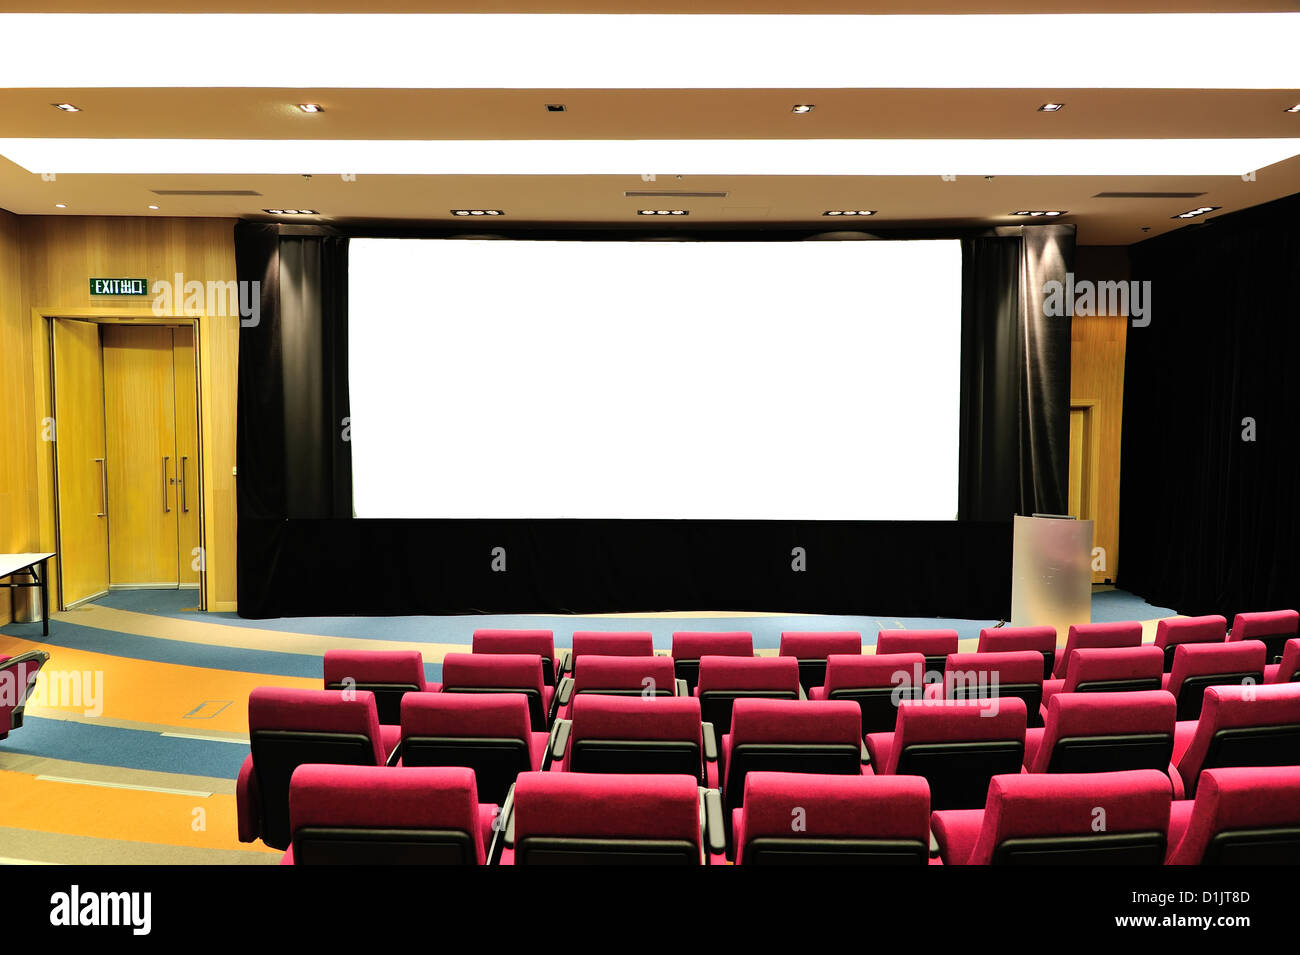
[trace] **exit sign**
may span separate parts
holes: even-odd
[[[91,278],[89,282],[91,296],[143,296],[148,294],[149,284],[148,279],[138,278]]]

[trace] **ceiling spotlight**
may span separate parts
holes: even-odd
[[[54,103],[53,105],[56,109],[67,112],[79,112],[81,108],[69,103]]]
[[[67,208],[67,205],[64,203],[56,203],[54,208],[63,209]]]
[[[870,216],[875,214],[875,210],[827,210],[822,213],[823,216]]]
[[[792,107],[792,112],[797,114],[808,113],[815,109],[815,105],[811,104],[799,104]]]
[[[1286,109],[1285,112],[1290,113],[1300,113],[1300,104],[1297,104]]]
[[[637,210],[637,215],[644,216],[670,216],[668,215],[682,216],[689,215],[689,211],[678,209],[671,210],[667,209],[661,210],[647,209]]]
[[[565,112],[567,107],[563,104],[546,104],[545,108],[549,112]]]
[[[298,104],[298,108],[305,113],[318,113],[323,112],[323,107],[318,104]]]
[[[1065,104],[1057,103],[1046,103],[1038,107],[1038,111],[1047,112],[1053,112],[1061,110]]]
[[[1066,211],[1027,210],[1020,210],[1008,215],[1020,217],[1056,217],[1066,214]]]
[[[484,215],[497,216],[501,216],[505,214],[502,210],[465,209],[461,210],[449,210],[454,216],[480,216]]]
[[[158,210],[159,206],[156,204],[149,204],[147,209],[154,210]]]
[[[1221,207],[1214,207],[1204,206],[1170,217],[1174,219],[1191,219],[1217,210]]]
[[[305,209],[263,209],[264,212],[273,215],[306,215],[311,216],[318,215],[317,210]]]

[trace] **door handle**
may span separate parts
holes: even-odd
[[[106,464],[104,458],[97,458],[93,460],[99,464],[101,473],[101,511],[95,515],[101,518],[106,517],[107,503],[107,493]]]
[[[164,508],[164,513],[170,513],[170,500],[168,490],[168,467],[170,456],[163,456],[162,461],[162,465]]]
[[[181,488],[182,502],[182,513],[188,513],[189,511],[187,500],[186,481],[187,466],[188,456],[182,456],[178,482]]]

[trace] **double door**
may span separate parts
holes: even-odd
[[[55,455],[59,521],[62,603],[65,608],[114,588],[198,587],[201,572],[197,394],[193,326],[105,324],[65,319],[54,319]]]

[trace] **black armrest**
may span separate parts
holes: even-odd
[[[397,765],[397,763],[401,756],[402,748],[402,742],[400,741],[394,748],[392,752],[387,759],[385,765],[389,767],[393,767]]]
[[[675,679],[675,691],[677,697],[688,697],[691,695],[686,680],[678,678],[680,679]]]
[[[556,691],[557,705],[568,705],[574,687],[574,678],[570,677],[565,677],[561,681]]]
[[[707,761],[716,761],[718,758],[718,745],[713,723],[706,721],[702,723],[702,736],[703,740],[704,756]]]
[[[720,792],[715,789],[707,789],[703,791],[705,823],[704,830],[707,851],[711,854],[723,854],[726,850],[726,835],[724,825],[723,807]]]
[[[552,760],[558,760],[564,757],[571,731],[572,721],[568,720],[557,720],[552,731],[552,738],[548,747],[548,752]]]

